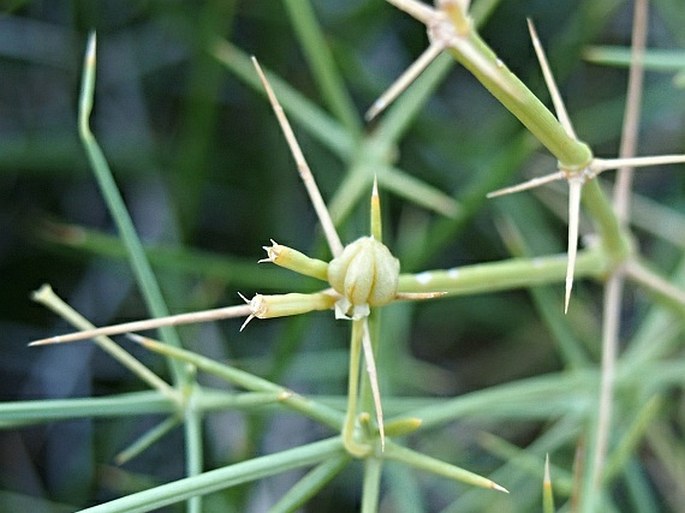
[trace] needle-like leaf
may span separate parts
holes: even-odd
[[[583,183],[583,179],[579,177],[571,177],[569,180],[569,202],[568,206],[569,210],[568,229],[567,266],[565,282],[565,290],[564,313],[567,313],[573,284],[575,265],[577,253],[581,194]]]
[[[316,184],[315,180],[287,118],[276,96],[258,62],[256,58],[252,56],[252,61],[266,91],[273,109],[297,166],[300,176],[306,188],[313,206],[321,224],[333,256],[337,256],[342,253],[343,247],[325,203]]]
[[[597,175],[605,171],[619,169],[625,167],[644,167],[674,164],[685,163],[685,155],[661,155],[657,156],[649,156],[622,158],[606,159],[594,158],[589,168],[593,174]]]
[[[523,183],[493,191],[487,194],[487,198],[491,198],[511,194],[538,187],[553,181],[564,179],[566,176],[563,171],[558,171],[541,177],[537,177]]]
[[[435,16],[435,10],[431,7],[422,2],[415,0],[386,0],[391,4],[418,20],[425,24],[429,23]]]
[[[148,330],[166,326],[173,326],[211,321],[223,319],[249,316],[252,312],[250,305],[239,305],[188,313],[131,322],[92,329],[64,335],[59,335],[34,341],[28,345],[33,346],[70,342],[88,339],[103,335],[113,335]]]
[[[554,513],[554,504],[552,484],[550,471],[550,467],[549,454],[547,454],[545,460],[544,472],[543,485],[543,513]]]
[[[372,347],[367,319],[365,319],[363,328],[362,343],[367,373],[369,377],[374,405],[381,444],[381,449],[384,450],[385,446],[385,433],[380,391],[378,383],[378,376]]]
[[[554,106],[557,117],[568,135],[572,138],[578,140],[571,122],[552,73],[544,50],[538,36],[531,18],[527,19],[530,36],[540,65],[543,73],[544,78]]]
[[[371,121],[396,99],[427,67],[445,48],[440,42],[434,41],[428,47],[396,80],[372,105],[365,114],[365,120]]]

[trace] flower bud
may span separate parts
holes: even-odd
[[[333,288],[343,296],[336,304],[336,316],[358,319],[368,315],[370,306],[381,306],[387,304],[395,298],[398,286],[400,264],[386,246],[372,237],[362,237],[344,248],[342,254],[330,262],[328,268],[328,281]]]

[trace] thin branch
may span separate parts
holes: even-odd
[[[598,490],[602,480],[602,475],[608,449],[609,435],[613,410],[613,398],[620,323],[619,309],[622,297],[624,280],[619,271],[615,271],[606,284],[604,295],[603,324],[602,329],[602,353],[600,391],[598,401],[598,414],[590,473],[592,479],[591,484],[593,491],[592,495]]]
[[[633,28],[631,46],[631,64],[629,70],[628,87],[621,142],[619,153],[619,158],[627,158],[634,157],[636,153],[639,130],[641,102],[643,93],[644,69],[644,56],[647,36],[648,22],[648,0],[635,0],[634,7]],[[614,201],[617,215],[623,223],[627,222],[630,207],[629,203],[633,177],[633,171],[631,167],[623,167],[618,174],[614,192]]]
[[[178,392],[124,349],[109,338],[104,336],[95,336],[95,343],[103,350],[153,388],[159,391],[165,396],[180,404],[182,398]],[[33,292],[32,299],[48,308],[71,324],[76,328],[88,330],[94,328],[90,322],[55,293],[49,285],[44,285],[39,289]]]
[[[629,261],[626,265],[624,270],[627,277],[655,292],[667,298],[676,302],[685,307],[685,291],[679,288],[652,271],[637,261]]]
[[[585,496],[589,496],[593,501],[601,485],[607,455],[613,410],[614,385],[621,318],[620,312],[624,281],[622,267],[614,270],[606,285],[604,299],[601,376],[596,429],[594,435],[593,456],[589,475],[591,490],[586,490]],[[644,69],[642,61],[645,47],[648,22],[648,0],[635,0],[634,7],[631,66],[629,77],[626,110],[623,126],[621,146],[619,154],[619,158],[629,158],[635,156],[637,144],[639,117]],[[614,191],[614,202],[616,215],[621,224],[626,224],[629,216],[629,200],[632,184],[632,168],[624,168],[619,171]]]

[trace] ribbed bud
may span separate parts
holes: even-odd
[[[398,286],[400,264],[398,260],[392,255],[387,247],[372,237],[363,237],[345,247],[341,255],[330,262],[328,268],[328,281],[333,288],[344,297],[336,303],[336,316],[357,319],[364,317],[369,314],[370,306],[381,306],[387,304],[395,298]]]

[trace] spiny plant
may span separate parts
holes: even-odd
[[[399,275],[399,265],[382,241],[379,196],[375,184],[371,198],[371,235],[343,247],[290,127],[265,79],[266,87],[334,256],[329,264],[274,242],[266,248],[269,262],[329,283],[330,289],[307,294],[258,295],[243,305],[170,317],[158,306],[150,309],[158,319],[92,330],[45,287],[34,297],[59,312],[85,332],[35,342],[41,344],[92,338],[134,370],[167,400],[172,415],[128,451],[127,457],[137,454],[181,421],[189,440],[197,439],[203,412],[215,408],[235,408],[277,403],[310,417],[339,432],[339,436],[202,473],[201,462],[188,463],[190,477],[91,508],[87,511],[146,511],[189,498],[189,508],[199,512],[201,495],[297,467],[317,465],[271,509],[288,512],[306,500],[355,458],[364,462],[361,510],[377,511],[383,465],[392,460],[481,486],[503,490],[493,481],[399,445],[391,439],[454,419],[469,412],[468,399],[479,402],[479,407],[497,406],[500,415],[515,417],[516,408],[532,411],[535,404],[542,419],[557,415],[563,406],[579,400],[578,410],[564,417],[546,442],[555,448],[570,433],[585,430],[589,465],[579,471],[582,481],[572,487],[581,498],[581,511],[594,511],[613,503],[602,488],[620,471],[660,404],[654,395],[628,421],[610,452],[607,443],[615,385],[622,375],[615,370],[615,333],[618,316],[605,306],[601,401],[586,401],[596,389],[598,374],[584,371],[514,384],[508,387],[419,408],[400,408],[400,413],[385,420],[382,413],[383,395],[378,385],[375,364],[380,326],[374,309],[399,299],[410,300],[495,290],[565,280],[566,288],[563,310],[569,309],[573,276],[594,278],[607,283],[607,301],[614,305],[622,277],[630,277],[669,302],[676,312],[683,311],[683,293],[643,265],[622,214],[612,207],[596,178],[602,172],[614,167],[685,161],[681,156],[601,160],[575,135],[531,24],[531,33],[557,113],[557,118],[512,74],[478,35],[466,1],[441,1],[433,8],[416,1],[391,1],[427,25],[431,43],[427,51],[405,77],[373,106],[370,117],[378,114],[428,63],[446,49],[464,66],[558,158],[559,171],[549,176],[492,193],[497,195],[526,189],[563,178],[569,182],[568,257],[542,256]],[[346,411],[341,411],[251,374],[183,349],[171,331],[162,332],[166,345],[137,335],[131,337],[148,349],[169,356],[176,385],[171,387],[127,355],[104,335],[228,317],[269,318],[331,309],[352,322]],[[94,85],[95,47],[93,38],[87,52],[81,102],[80,128],[90,159],[133,256],[135,267],[151,305],[162,302],[142,250],[111,180],[108,167],[88,127]],[[196,386],[192,372],[178,362],[212,374],[250,392],[242,394],[224,394]],[[597,226],[598,240],[587,249],[576,252],[581,193],[587,210]],[[545,473],[544,509],[551,512],[549,469]],[[502,441],[494,438],[484,443],[516,456]],[[217,57],[229,59],[225,42],[216,46]],[[632,362],[633,371],[647,369],[650,362]],[[363,355],[368,373],[359,374]],[[232,66],[241,66],[232,49]],[[663,388],[673,382],[664,376]]]
[[[339,438],[331,439],[319,456],[321,460],[337,455],[336,472],[344,454],[369,461],[362,511],[373,511],[376,507],[380,477],[380,462],[385,458],[401,461],[479,486],[506,492],[505,488],[484,477],[388,442],[386,447],[386,428],[383,417],[374,353],[378,340],[368,325],[372,310],[396,300],[430,299],[441,296],[441,292],[415,292],[416,280],[406,280],[400,285],[400,263],[383,243],[380,203],[376,182],[371,196],[370,235],[343,246],[307,163],[286,117],[257,61],[253,57],[253,62],[267,92],[292,152],[300,175],[319,218],[334,258],[330,263],[311,258],[300,252],[272,241],[272,245],[264,248],[268,256],[259,262],[270,262],[303,275],[328,282],[330,288],[310,294],[292,293],[273,295],[257,294],[250,300],[242,296],[247,306],[230,307],[217,310],[163,317],[151,320],[93,329],[36,341],[30,345],[62,343],[173,325],[226,318],[248,316],[240,331],[254,318],[265,319],[302,314],[318,310],[335,310],[335,317],[352,321],[348,385],[348,403]],[[88,123],[93,100],[96,44],[93,33],[86,52],[81,103],[81,130],[94,166],[102,168],[109,175],[96,142],[91,138]],[[246,386],[245,380],[232,378],[232,369],[218,371],[221,365],[203,360],[189,352],[173,348],[145,337],[130,335],[131,339],[154,351],[173,357],[219,376],[238,386]],[[178,501],[181,497],[175,484],[176,491],[162,498],[158,489],[114,501],[104,510],[146,510]],[[303,400],[290,391],[268,384],[267,388],[276,388],[277,394],[269,398],[311,414],[314,403],[302,408]],[[389,436],[411,433],[421,425],[421,418],[398,418],[387,425]],[[173,394],[167,385],[146,371],[141,376],[174,400],[183,410],[192,398]],[[137,373],[141,366],[121,349],[112,349],[111,340],[104,338],[103,347]],[[65,308],[48,287],[34,294],[35,299],[49,306],[55,304]],[[363,392],[371,395],[376,415],[376,426],[370,423],[368,408],[357,406]],[[362,349],[367,369],[366,391],[362,390],[360,379]],[[336,416],[319,412],[312,417],[337,425]],[[197,493],[197,483],[190,477],[192,489]],[[288,495],[286,502],[290,505],[294,500]]]

